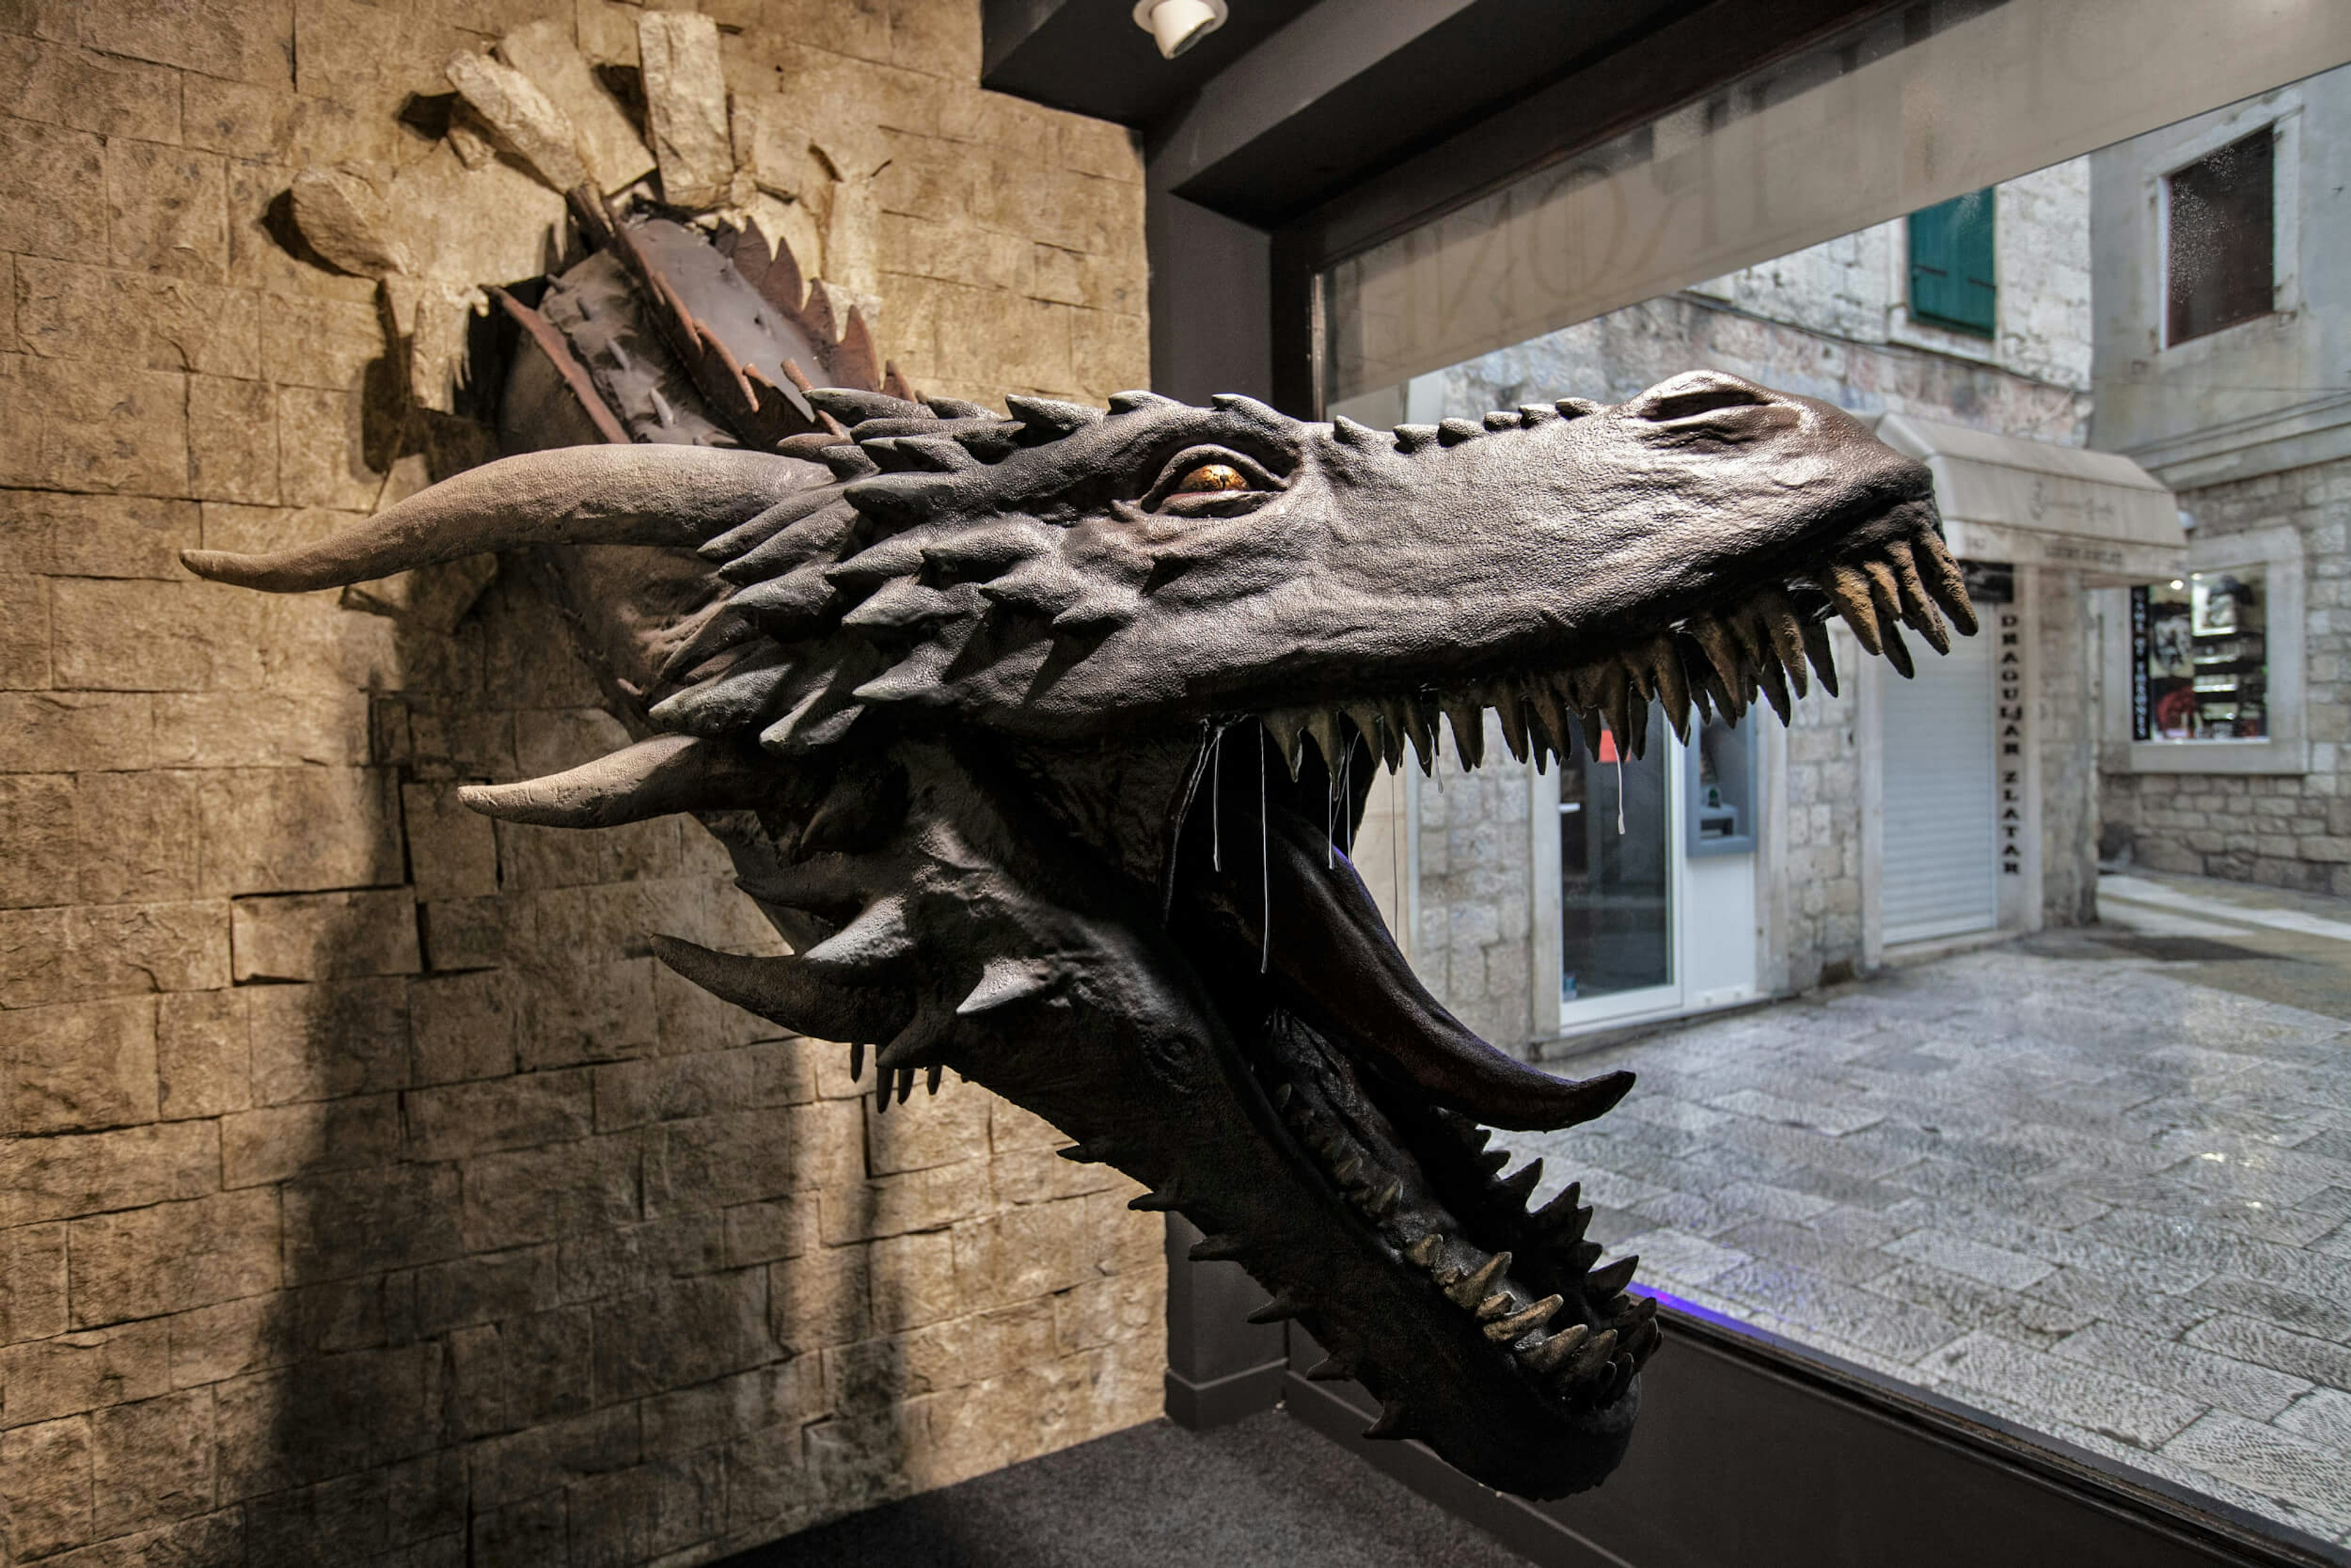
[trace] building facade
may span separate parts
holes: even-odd
[[[2105,852],[2140,865],[2351,895],[2351,800],[2343,794],[2344,744],[2351,735],[2351,596],[2345,588],[2351,486],[2351,277],[2334,261],[2351,231],[2351,73],[2338,69],[2128,141],[2091,157],[2095,298],[2094,444],[2132,456],[2175,490],[2189,529],[2189,574],[2099,595],[2105,712],[2100,750]]]

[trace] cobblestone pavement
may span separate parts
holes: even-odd
[[[1505,1135],[1520,1153],[1548,1156],[1543,1197],[1579,1176],[1610,1256],[1636,1251],[1651,1286],[2331,1541],[2351,1543],[2351,902],[2278,894],[2235,884],[2150,875],[2103,879],[2104,925],[1909,967],[1803,999],[1611,1045],[1557,1065],[1576,1074],[1633,1066],[1640,1084],[1612,1116],[1564,1134]]]

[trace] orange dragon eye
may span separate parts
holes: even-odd
[[[1249,481],[1236,468],[1225,464],[1207,464],[1189,471],[1176,485],[1171,494],[1207,493],[1246,490],[1250,488]]]

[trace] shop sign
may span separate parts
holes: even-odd
[[[1992,620],[1998,641],[1995,672],[2000,783],[1999,851],[2001,874],[2022,877],[2025,823],[2024,795],[2026,717],[2021,613],[2012,603],[2001,603]]]

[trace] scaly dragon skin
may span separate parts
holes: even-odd
[[[1626,1293],[1635,1260],[1599,1264],[1577,1188],[1529,1213],[1541,1162],[1503,1177],[1487,1128],[1562,1128],[1606,1113],[1632,1079],[1555,1080],[1479,1040],[1416,982],[1343,853],[1378,764],[1432,763],[1440,714],[1475,767],[1490,706],[1514,755],[1565,755],[1574,727],[1639,753],[1653,698],[1674,725],[1767,698],[1783,717],[1812,668],[1834,689],[1823,621],[1842,612],[1865,647],[1909,669],[1900,625],[1947,647],[1942,615],[1974,630],[1959,572],[1942,545],[1928,474],[1832,406],[1698,371],[1611,408],[1570,400],[1391,432],[1295,420],[1241,396],[1198,408],[1134,392],[1101,410],[1014,396],[1007,417],[970,403],[842,389],[783,392],[786,322],[721,255],[693,263],[690,231],[655,220],[555,282],[537,309],[509,306],[543,350],[511,378],[506,434],[520,454],[442,483],[337,538],[275,557],[187,556],[202,575],[277,591],[349,583],[478,551],[539,548],[637,745],[564,775],[467,791],[474,808],[515,821],[592,828],[689,810],[718,835],[793,956],[745,957],[659,938],[661,957],[704,988],[791,1030],[875,1049],[883,1103],[950,1068],[1046,1117],[1076,1141],[1067,1156],[1116,1166],[1207,1234],[1194,1256],[1237,1260],[1332,1354],[1316,1375],[1359,1378],[1385,1402],[1372,1436],[1420,1438],[1478,1480],[1534,1499],[1596,1485],[1625,1452],[1657,1333],[1653,1301]]]

